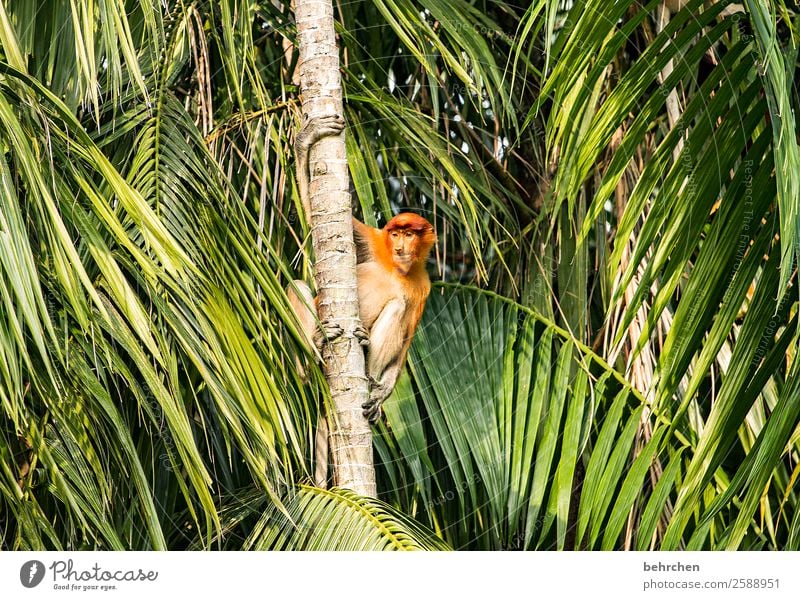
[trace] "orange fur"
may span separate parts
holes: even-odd
[[[354,231],[358,252],[358,265],[373,263],[369,268],[360,268],[358,281],[360,296],[370,297],[365,290],[380,290],[382,299],[391,294],[392,284],[398,284],[402,287],[404,299],[413,310],[408,311],[406,325],[407,336],[412,336],[421,317],[430,288],[430,281],[425,267],[428,256],[437,239],[432,225],[421,216],[411,213],[401,213],[394,217],[381,229],[370,227],[353,218]],[[411,262],[410,267],[399,265],[393,252],[390,237],[390,232],[410,230],[415,234],[410,245]],[[366,318],[365,327],[369,330],[374,319]],[[370,306],[362,307],[362,312],[371,313]]]
[[[411,213],[401,213],[393,218],[381,229],[373,228],[353,219],[354,232],[358,253],[358,283],[360,312],[363,325],[369,334],[368,372],[377,383],[371,394],[371,402],[377,405],[379,414],[380,403],[391,393],[405,361],[407,352],[422,315],[431,287],[425,264],[436,239],[432,225],[421,216]]]

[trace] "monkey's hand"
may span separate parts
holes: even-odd
[[[384,401],[391,393],[392,389],[380,383],[368,375],[370,386],[370,396],[368,401],[362,404],[363,414],[371,424],[375,424],[382,416],[382,411],[381,407]]]
[[[307,153],[316,142],[325,137],[338,135],[343,131],[345,124],[343,117],[337,114],[312,118],[307,120],[303,125],[296,137],[295,146],[295,151],[299,154],[305,152]]]
[[[355,337],[359,342],[360,345],[365,346],[369,346],[369,334],[363,326],[359,325],[360,326],[356,327],[353,333]]]
[[[314,334],[313,339],[315,346],[321,351],[323,343],[327,340],[329,342],[334,340],[343,334],[343,329],[338,325],[326,320],[320,323]]]

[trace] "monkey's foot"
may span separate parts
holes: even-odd
[[[382,406],[383,402],[388,395],[387,390],[373,378],[368,376],[370,384],[370,397],[368,401],[362,404],[363,414],[371,424],[375,424],[382,416]]]
[[[326,340],[329,342],[334,340],[342,335],[344,331],[342,327],[329,321],[326,320],[321,322],[314,334],[314,342],[317,348],[320,349]]]
[[[343,131],[345,124],[343,117],[337,114],[332,114],[313,118],[306,121],[297,135],[296,144],[300,149],[310,149],[316,142],[325,137],[338,135]]]
[[[362,326],[358,326],[353,332],[355,337],[359,342],[360,345],[365,346],[369,346],[369,334],[366,329]],[[372,384],[375,381],[373,380],[369,382]]]
[[[374,402],[370,400],[362,405],[363,410],[362,414],[368,419],[369,423],[373,425],[379,421],[382,415],[382,411],[381,407],[382,403],[377,401]]]

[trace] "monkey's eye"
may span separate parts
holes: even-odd
[[[406,230],[405,232],[405,236],[406,238],[410,238],[414,237],[415,233],[411,230]]]

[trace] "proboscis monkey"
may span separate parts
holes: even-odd
[[[436,238],[433,226],[421,216],[411,213],[400,213],[393,218],[381,229],[373,228],[353,218],[354,237],[357,251],[357,272],[359,305],[362,328],[355,333],[368,346],[367,373],[370,384],[370,399],[362,406],[365,415],[373,424],[381,417],[381,404],[391,393],[402,370],[413,336],[421,318],[430,289],[430,282],[426,269],[426,261]],[[333,115],[308,120],[298,134],[296,142],[297,174],[300,196],[307,217],[311,215],[308,193],[310,177],[308,159],[310,148],[320,139],[329,135],[338,135],[345,128],[341,116]],[[295,281],[288,291],[291,304],[300,320],[308,343],[319,347],[325,338],[332,339],[342,334],[341,328],[318,320],[315,299],[308,285],[301,281]]]

